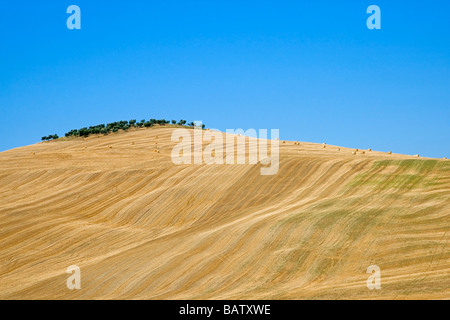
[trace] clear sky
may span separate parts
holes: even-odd
[[[171,119],[202,120],[209,128],[226,129],[280,129],[280,139],[334,144],[344,146],[434,157],[450,157],[450,1],[357,0],[253,1],[216,0],[200,1],[101,1],[70,0],[14,1],[0,0],[0,151],[38,142],[42,136],[56,133],[62,135],[71,129],[119,120],[159,118]],[[68,30],[66,8],[73,4],[81,7],[81,30]],[[381,30],[369,30],[366,25],[368,5],[381,7]]]

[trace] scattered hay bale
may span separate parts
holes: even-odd
[[[445,160],[447,160],[447,157],[442,158]]]
[[[87,149],[87,146],[84,146],[83,149]]]
[[[112,146],[110,145],[107,147],[110,149],[112,149]]]
[[[368,150],[369,152],[373,150],[369,148]]]
[[[355,152],[358,152],[359,150],[360,149],[355,149]]]
[[[354,150],[352,153],[352,155],[356,155],[357,154]]]
[[[419,156],[421,155],[418,154],[414,155],[414,157],[421,157]]]
[[[135,145],[134,141],[133,143],[132,141],[131,145]]]
[[[159,150],[155,149],[154,148],[154,153],[160,153]]]
[[[339,151],[342,149],[338,148],[335,150]]]
[[[390,155],[393,153],[390,151],[387,153]]]
[[[362,154],[365,154],[365,151],[362,151]]]
[[[287,141],[282,141],[283,144],[287,143],[285,142]]]
[[[323,145],[323,148],[326,148],[326,145]]]

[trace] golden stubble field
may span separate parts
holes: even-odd
[[[280,166],[278,175],[260,176],[260,165],[173,165],[170,155],[175,143],[171,141],[172,128],[151,128],[118,133],[103,137],[64,139],[20,148],[0,153],[0,299],[450,299],[450,161],[418,158],[372,151],[351,153],[355,150],[309,143],[280,142]],[[381,267],[381,290],[369,290],[365,284],[369,276],[366,271],[371,264]],[[82,289],[68,290],[66,268],[72,265],[80,266]]]

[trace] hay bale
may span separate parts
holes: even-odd
[[[352,155],[356,155],[357,154],[354,150],[352,153]]]
[[[442,158],[445,160],[447,160],[447,157]]]
[[[131,145],[135,145],[134,141],[133,143],[132,141]]]
[[[387,153],[390,155],[393,153],[390,151]]]
[[[373,150],[369,148],[368,150],[369,152]]]
[[[337,151],[340,151],[342,149],[338,148],[337,147]]]
[[[362,151],[362,154],[365,154],[365,151]]]
[[[419,156],[421,155],[418,154],[414,155],[414,157],[421,157]]]
[[[323,145],[323,148],[326,148],[326,145]]]

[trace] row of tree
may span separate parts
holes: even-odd
[[[88,127],[84,127],[80,129],[75,129],[71,130],[64,135],[67,137],[75,136],[78,137],[87,137],[92,134],[102,134],[106,135],[112,132],[114,133],[120,130],[124,130],[125,131],[132,127],[138,128],[143,127],[151,127],[155,125],[165,126],[167,124],[195,127],[195,123],[191,122],[187,124],[187,120],[181,120],[177,122],[176,120],[155,119],[151,119],[147,121],[144,119],[138,122],[137,120],[133,119],[134,120],[114,122],[106,124],[101,124],[93,126]],[[46,141],[60,138],[55,134],[46,137],[42,137],[42,141]],[[204,130],[205,126],[203,123],[202,127]]]
[[[43,141],[47,141],[55,139],[57,139],[60,137],[56,134],[53,135],[45,136],[40,139]]]

